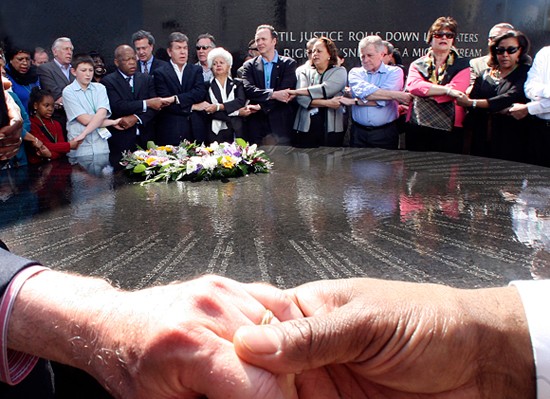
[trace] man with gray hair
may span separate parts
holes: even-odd
[[[351,97],[343,97],[340,103],[352,106],[352,117],[353,123],[350,143],[351,147],[374,147],[392,149],[398,149],[399,133],[397,125],[399,103],[407,104],[412,100],[412,95],[402,91],[404,82],[402,68],[383,64],[383,57],[386,51],[386,47],[379,36],[374,35],[363,38],[360,42],[358,48],[362,66],[351,69],[348,78],[351,93]]]
[[[145,74],[149,74],[153,75],[153,71],[166,64],[166,62],[155,57],[154,58],[153,52],[155,44],[155,38],[150,32],[143,30],[139,30],[133,34],[131,39],[137,55],[138,61],[138,71]]]
[[[187,36],[180,32],[172,32],[169,37],[168,53],[170,57],[170,62],[156,70],[154,76],[155,87],[157,95],[164,98],[167,106],[162,109],[157,116],[156,133],[157,144],[164,145],[178,145],[185,139],[192,141],[200,138],[195,137],[191,127],[191,110],[193,105],[204,100],[206,93],[201,67],[188,62],[189,50],[188,45],[189,41]]]
[[[208,33],[204,33],[199,35],[196,41],[197,65],[201,66],[203,71],[203,77],[205,82],[210,82],[213,76],[211,69],[208,66],[207,58],[209,53],[212,49],[216,47],[216,44],[214,36]]]
[[[53,60],[38,66],[38,72],[41,88],[50,91],[55,101],[55,109],[52,117],[61,124],[64,133],[66,136],[66,125],[67,121],[63,106],[62,93],[64,88],[75,80],[74,76],[70,71],[74,48],[70,38],[66,37],[60,37],[54,41],[52,46]]]

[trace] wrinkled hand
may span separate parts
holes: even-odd
[[[515,119],[519,120],[524,118],[528,116],[529,114],[527,105],[525,104],[514,103],[509,109],[508,111],[510,115],[512,115]]]
[[[445,399],[534,398],[534,369],[529,335],[522,304],[514,287],[478,290],[460,290],[442,286],[364,279],[312,282],[288,292],[307,318],[266,326],[243,327],[237,331],[234,341],[238,355],[245,361],[276,373],[297,373],[296,384],[300,399],[356,398],[405,399]]]
[[[101,330],[114,332],[97,343],[98,356],[106,360],[93,363],[93,374],[120,398],[148,399],[197,398],[205,395],[209,398],[272,399],[297,398],[294,385],[285,375],[277,377],[266,371],[241,361],[236,355],[232,341],[234,333],[240,326],[259,324],[265,314],[266,306],[280,319],[301,317],[301,313],[283,292],[265,285],[243,284],[225,278],[210,276],[191,281],[129,293],[121,293],[113,304],[111,317],[106,318],[107,327]],[[119,351],[117,356],[109,357],[110,349]]]

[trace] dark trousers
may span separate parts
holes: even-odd
[[[399,132],[397,122],[394,121],[384,125],[376,127],[370,127],[359,124],[357,122],[353,122],[351,132],[350,147],[372,147],[387,149],[398,149],[399,137]]]
[[[529,158],[528,162],[541,166],[550,167],[550,120],[544,120],[534,116],[530,121],[528,143]]]

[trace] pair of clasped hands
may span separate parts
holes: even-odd
[[[207,276],[192,281],[127,293],[122,305],[116,301],[108,301],[115,309],[115,326],[131,326],[124,330],[123,344],[117,352],[123,367],[113,373],[101,355],[100,373],[92,373],[119,398],[157,399],[208,398],[270,399],[389,398],[393,399],[534,398],[531,357],[529,335],[514,323],[506,323],[507,317],[519,319],[522,311],[514,288],[471,290],[461,290],[444,286],[365,279],[330,280],[314,282],[284,291],[265,284],[244,284],[223,277]]]

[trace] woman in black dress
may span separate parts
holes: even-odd
[[[465,123],[472,133],[471,154],[475,155],[492,157],[516,161],[527,161],[527,118],[517,120],[508,113],[509,108],[515,103],[524,103],[528,101],[524,92],[524,86],[529,68],[528,59],[529,42],[526,36],[519,31],[511,30],[495,39],[490,48],[490,67],[477,78],[469,97],[464,95],[457,99],[457,103],[470,108]]]

